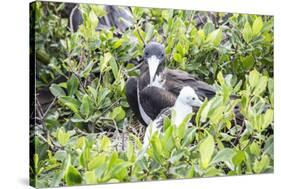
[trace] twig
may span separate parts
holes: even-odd
[[[140,33],[138,26],[137,25],[136,29],[139,36],[144,45],[145,47],[146,45],[145,41]]]
[[[95,119],[92,123],[94,126],[95,124],[99,118],[105,115],[105,113],[106,113],[110,110],[118,103],[119,103],[120,99],[121,101],[121,96],[120,98],[115,101],[115,102],[110,105],[112,106],[110,106],[105,110],[101,113],[100,117]]]
[[[43,115],[42,119],[44,119],[49,111],[52,107],[57,99],[57,98],[56,96],[48,107],[44,114]]]
[[[201,23],[202,26],[204,23],[204,22],[201,17],[199,13],[198,16],[198,17]]]
[[[138,25],[137,23],[134,23],[135,29],[136,29],[139,36],[144,45],[145,47],[146,45],[145,41],[141,35],[139,30]],[[129,9],[133,16],[133,12],[131,7],[129,7]]]
[[[76,132],[82,135],[88,136],[87,135],[89,134],[83,131],[78,128],[74,129],[76,130]]]
[[[249,145],[249,144],[253,142],[254,138],[250,136],[249,143],[248,141],[247,146],[246,144],[242,150],[243,152]]]
[[[48,135],[48,137],[50,140],[49,142],[48,139],[45,138],[45,137],[38,133],[34,134],[44,142],[47,143],[53,152],[56,151],[56,148],[62,148],[54,142],[52,138]]]
[[[73,69],[70,62],[71,56],[72,55],[68,55],[68,57],[69,65],[68,63],[71,73],[72,73],[76,76],[78,80],[80,85],[83,89],[86,94],[90,96],[83,84],[80,78],[80,77]]]
[[[124,135],[126,131],[127,123],[127,119],[123,122],[123,126],[122,139],[122,148],[123,152],[125,148],[125,139]]]
[[[40,103],[36,95],[35,99],[36,97],[35,101],[37,105],[36,108],[35,107],[37,114],[38,112],[38,117],[41,119],[43,119],[43,111]]]
[[[234,142],[235,147],[238,143],[244,130],[245,124],[245,122],[244,119],[240,130]]]
[[[129,72],[139,69],[143,64],[144,63],[141,63],[136,66],[125,71]]]
[[[119,129],[117,125],[115,120],[111,118],[101,117],[100,118],[101,120],[105,120],[113,122],[113,125],[115,126],[113,126],[115,130],[116,131],[119,138],[121,137],[119,131]]]

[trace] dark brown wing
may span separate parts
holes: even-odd
[[[148,71],[146,71],[142,73],[141,74],[139,77],[139,90],[141,91],[146,87],[149,85],[150,79]]]
[[[178,70],[165,69],[164,76],[166,81],[165,84],[165,88],[169,91],[173,93],[174,95],[178,96],[181,90],[184,86],[189,86],[193,88],[201,100],[207,98],[209,99],[213,97],[216,93],[215,89],[210,85],[200,80],[194,76],[185,72]]]
[[[164,89],[152,86],[148,87],[145,87],[140,93],[140,102],[144,110],[149,117],[153,120],[155,119],[162,110],[168,107],[172,107],[174,104],[176,100],[176,98],[173,93],[170,92]]]
[[[140,113],[138,105],[137,92],[137,78],[129,78],[126,83],[126,88],[125,92],[127,99],[128,102],[130,107],[136,116],[139,121],[144,125],[146,125],[146,124],[142,118]]]

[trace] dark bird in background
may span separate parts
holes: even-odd
[[[101,17],[99,17],[99,22],[97,28],[97,30],[105,29],[109,29],[113,27],[119,32],[123,32],[129,28],[133,26],[134,22],[133,16],[128,7],[124,7],[107,5],[103,7],[105,7],[106,15]],[[79,28],[80,25],[83,24],[83,20],[82,13],[80,9],[79,4],[73,3],[66,3],[63,10],[61,14],[62,18],[68,18],[69,22],[69,27],[72,32],[76,32]]]
[[[208,84],[200,80],[194,76],[182,71],[165,68],[165,53],[163,45],[156,42],[152,42],[147,44],[144,50],[144,64],[141,68],[141,72],[139,78],[129,78],[126,85],[126,94],[128,101],[129,105],[136,115],[139,120],[142,124],[147,125],[158,116],[159,113],[164,109],[168,107],[172,107],[175,103],[178,96],[180,92],[183,87],[188,86],[192,88],[198,96],[200,100],[204,100],[206,98],[211,99],[216,93],[214,88]]]

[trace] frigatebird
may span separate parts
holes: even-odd
[[[143,60],[144,58],[144,63],[141,68],[141,72],[139,78],[129,78],[126,84],[126,94],[128,102],[131,108],[136,115],[139,121],[144,125],[148,125],[150,121],[155,119],[162,110],[168,107],[172,107],[175,103],[178,96],[180,92],[183,87],[188,86],[192,88],[201,100],[212,98],[216,93],[215,89],[210,85],[200,80],[194,76],[183,71],[165,68],[165,52],[164,47],[162,44],[155,42],[151,42],[145,46]]]

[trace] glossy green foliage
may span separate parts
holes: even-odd
[[[68,29],[68,19],[61,16],[65,5],[58,3],[45,3],[35,2],[33,8],[35,12],[36,90],[39,95],[47,91],[52,98],[44,105],[39,98],[36,111],[37,118],[34,142],[35,149],[30,170],[33,177],[32,182],[38,187],[141,181],[231,175],[273,172],[273,132],[274,128],[273,115],[274,106],[273,61],[273,17],[241,14],[210,13],[194,11],[153,9],[132,7],[134,22],[133,26],[119,35],[114,27],[107,29],[98,29],[99,20],[107,14],[104,6],[81,4],[80,8],[84,21],[77,32],[73,33]],[[173,123],[173,119],[165,119],[163,134],[155,133],[151,138],[148,149],[140,156],[142,148],[143,127],[137,122],[128,105],[125,95],[125,83],[127,78],[139,75],[139,70],[134,68],[143,53],[144,43],[154,40],[164,44],[166,53],[166,67],[180,69],[195,75],[202,80],[215,86],[217,93],[215,97],[203,103],[198,112],[188,118],[177,129]],[[235,114],[245,117],[244,121],[235,120]]]

